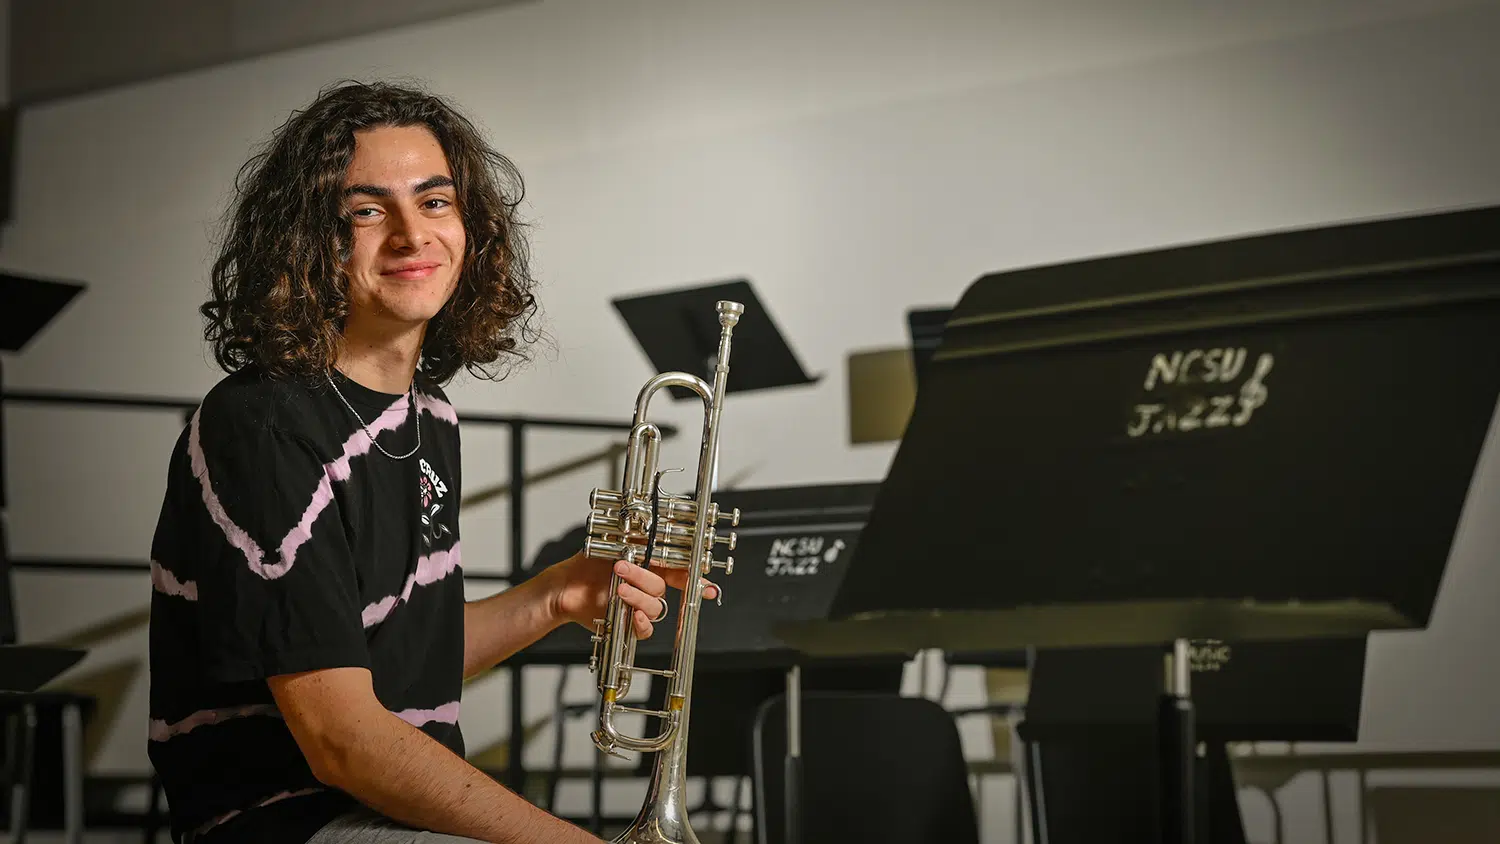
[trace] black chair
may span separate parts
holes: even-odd
[[[10,842],[21,844],[32,829],[62,830],[69,844],[81,844],[85,828],[83,730],[97,703],[91,697],[63,691],[40,691],[35,688],[75,664],[84,652],[72,649],[18,645],[4,509],[0,509],[0,650],[0,662],[9,665],[34,663],[20,672],[24,677],[0,676],[0,777],[6,789],[5,799],[0,801],[0,823],[8,828]]]
[[[946,844],[979,844],[978,819],[958,731],[953,717],[938,704],[925,698],[833,692],[802,692],[800,714],[802,764],[801,841],[857,841],[866,844],[885,842],[942,842]],[[785,844],[784,772],[787,713],[784,693],[767,700],[756,713],[752,743],[756,844]]]
[[[1159,813],[1159,737],[1154,725],[1102,724],[1081,725],[1062,736],[1054,725],[1042,739],[1023,721],[1018,729],[1025,746],[1027,793],[1034,798],[1030,807],[1032,840],[1060,844],[1151,844],[1162,840]],[[1225,744],[1200,727],[1202,742],[1196,766],[1195,806],[1196,840],[1216,844],[1247,844],[1238,798],[1238,788]],[[1072,811],[1075,806],[1089,806],[1088,812]]]

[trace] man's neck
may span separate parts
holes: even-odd
[[[423,333],[417,333],[397,338],[383,338],[377,341],[346,335],[337,359],[337,368],[347,377],[363,386],[376,391],[394,394],[405,393],[411,384],[419,360]]]

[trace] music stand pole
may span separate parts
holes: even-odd
[[[1167,844],[1195,844],[1195,789],[1194,768],[1196,748],[1194,711],[1190,687],[1190,642],[1179,637],[1164,655],[1165,679],[1159,714],[1159,758],[1161,767],[1159,804],[1163,841]]]
[[[800,844],[801,773],[802,769],[800,723],[800,666],[794,665],[787,670],[786,706],[787,710],[787,750],[784,767],[785,844]]]

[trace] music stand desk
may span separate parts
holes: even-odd
[[[34,692],[78,663],[87,653],[83,650],[45,646],[19,645],[2,645],[0,649],[0,695],[22,695]]]
[[[719,300],[740,302],[745,308],[734,330],[734,352],[726,385],[726,393],[739,393],[816,383],[820,376],[808,375],[749,280],[738,279],[729,281],[616,298],[612,302],[656,372],[683,371],[711,380],[718,349],[719,327],[714,306]],[[676,399],[688,398],[693,394],[685,388],[673,387],[669,390]]]
[[[1190,788],[1192,738],[1185,654],[1189,638],[1240,641],[1361,636],[1371,631],[1426,627],[1500,389],[1500,207],[1262,235],[985,276],[966,289],[924,376],[911,421],[875,503],[860,549],[825,621],[786,622],[777,632],[793,646],[821,656],[928,648],[978,650],[1023,647],[1154,645],[1172,648],[1162,705],[1173,709],[1183,778],[1165,791]],[[1191,820],[1172,811],[1167,840],[1191,840]]]

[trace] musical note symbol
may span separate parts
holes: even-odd
[[[1232,421],[1235,426],[1241,426],[1247,423],[1255,409],[1265,404],[1269,392],[1262,382],[1273,366],[1273,356],[1269,353],[1263,353],[1258,359],[1255,371],[1241,387],[1239,403],[1241,408],[1240,413],[1236,414]]]
[[[824,562],[829,563],[835,562],[841,550],[846,546],[842,539],[837,539],[833,544],[823,555]]]

